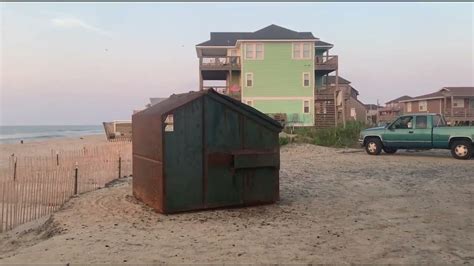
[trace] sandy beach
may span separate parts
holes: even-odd
[[[453,160],[447,151],[401,152],[395,155],[369,156],[360,150],[333,149],[310,145],[288,145],[281,149],[281,201],[273,205],[245,208],[227,209],[169,215],[158,214],[134,199],[131,193],[131,178],[123,178],[110,187],[87,193],[72,199],[52,216],[20,227],[0,236],[0,263],[248,263],[252,262],[271,263],[474,263],[473,225],[474,161]]]

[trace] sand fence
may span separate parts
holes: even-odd
[[[92,146],[84,146],[80,149],[60,150],[51,150],[51,154],[30,156],[24,154],[20,156],[14,155],[1,159],[8,162],[0,170],[0,232],[11,230],[17,226],[49,214],[56,210],[72,196],[104,187],[108,183],[120,177],[132,175],[132,157],[131,142],[127,141],[121,142],[110,142]]]

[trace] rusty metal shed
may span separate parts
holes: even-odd
[[[175,95],[132,116],[133,156],[133,195],[159,212],[166,213],[230,206],[239,206],[272,203],[279,199],[279,169],[280,163],[278,134],[282,128],[280,124],[257,110],[229,97],[210,90]]]

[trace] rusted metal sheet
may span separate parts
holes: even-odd
[[[281,130],[280,124],[252,108],[239,102],[210,90],[182,95],[175,95],[133,116],[134,179],[133,184],[134,196],[159,211],[166,213],[172,213],[190,210],[231,206],[261,204],[275,202],[279,196],[279,153],[278,134]]]

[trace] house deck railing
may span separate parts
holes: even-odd
[[[226,69],[230,70],[231,69],[240,69],[241,62],[240,61],[240,57],[238,56],[202,56],[204,57],[200,57],[200,67],[206,69],[217,69],[215,70],[221,69],[225,70]]]
[[[315,57],[315,69],[318,70],[333,70],[337,69],[338,65],[338,56],[336,55],[318,55],[316,56]]]
[[[465,109],[457,110],[453,110],[452,113],[450,109],[446,110],[445,110],[444,114],[446,117],[461,118],[473,118],[474,116],[474,110]]]

